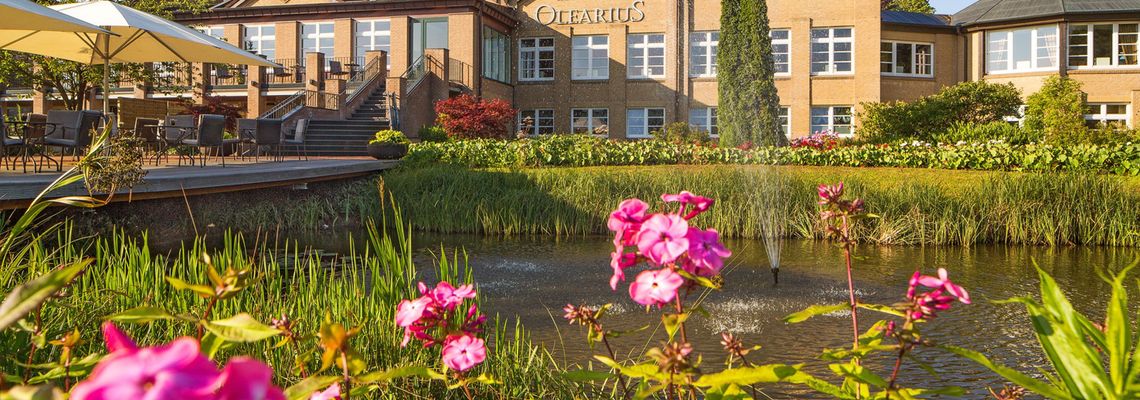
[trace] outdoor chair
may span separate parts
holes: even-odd
[[[78,111],[78,118],[72,125],[64,124],[57,126],[57,132],[44,138],[43,143],[45,147],[59,147],[61,158],[66,150],[70,150],[77,161],[80,155],[86,148],[90,146],[92,139],[92,133],[96,128],[99,122],[103,117],[102,113],[93,110]],[[62,171],[62,162],[57,164],[57,171]]]
[[[25,139],[12,137],[10,130],[10,126],[5,122],[3,118],[0,118],[0,163],[9,169],[15,169],[16,158],[24,160],[23,172],[27,173],[27,162],[28,150],[24,140]],[[20,157],[12,157],[12,152],[20,152]]]
[[[181,142],[187,146],[198,148],[199,166],[204,167],[208,153],[202,150],[212,148],[221,159],[222,166],[225,167],[225,156],[223,147],[226,145],[237,143],[238,139],[225,139],[226,116],[209,114],[200,115],[197,131],[197,137],[193,139],[185,139]]]
[[[137,146],[143,149],[144,155],[148,150],[157,153],[163,148],[163,141],[158,132],[158,126],[162,122],[158,119],[137,117],[131,130],[124,132],[131,137],[137,138],[141,142]],[[158,159],[156,156],[154,164],[158,165]]]
[[[281,145],[286,146],[292,146],[299,160],[303,157],[306,161],[308,160],[307,149],[305,142],[305,133],[307,129],[308,121],[307,119],[299,119],[294,130],[294,136],[291,138],[285,138],[281,141]]]
[[[242,147],[241,154],[242,158],[244,159],[248,152],[244,150],[245,145],[251,144],[256,140],[257,120],[250,118],[239,118],[237,121],[237,134],[239,143]]]
[[[163,127],[161,147],[162,145],[162,149],[156,156],[156,165],[159,158],[166,153],[168,149],[173,148],[177,150],[183,146],[183,141],[192,137],[194,128],[194,115],[175,115],[166,117],[166,122]],[[178,165],[181,166],[182,159],[185,155],[180,152],[178,154]]]
[[[255,149],[255,163],[259,158],[262,146],[269,147],[270,154],[277,158],[278,149],[282,142],[283,132],[283,120],[279,119],[259,119],[255,121],[256,123],[256,133],[253,142]]]
[[[348,75],[349,71],[345,70],[342,65],[340,61],[329,61],[328,65],[329,67],[329,75],[334,76],[339,76]]]

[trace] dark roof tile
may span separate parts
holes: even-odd
[[[883,23],[887,23],[907,25],[943,27],[948,27],[950,26],[945,16],[919,13],[896,11],[882,11],[881,18]]]
[[[1140,0],[980,0],[953,15],[952,23],[958,25],[971,25],[1072,14],[1085,13],[1111,13],[1140,12]]]

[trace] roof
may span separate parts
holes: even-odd
[[[966,26],[973,25],[1074,14],[1093,14],[1140,12],[1140,0],[980,0],[953,15],[952,20],[954,24]]]
[[[881,11],[881,19],[883,23],[932,27],[950,27],[948,16],[898,11]]]

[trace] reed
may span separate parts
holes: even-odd
[[[1084,174],[989,173],[929,170],[859,169],[746,166],[670,166],[555,168],[504,170],[439,166],[402,169],[383,175],[384,184],[413,220],[415,229],[435,232],[516,235],[589,235],[606,233],[605,218],[620,200],[632,197],[647,199],[663,193],[687,190],[719,199],[715,208],[705,218],[726,237],[758,238],[769,232],[781,232],[787,238],[821,238],[815,189],[819,183],[845,181],[852,195],[864,199],[878,218],[861,225],[853,234],[861,242],[910,245],[965,245],[993,243],[1057,246],[1077,245],[1136,246],[1140,220],[1140,200],[1122,178]],[[781,226],[765,228],[763,222],[774,218]]]

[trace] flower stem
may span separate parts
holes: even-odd
[[[218,302],[218,297],[214,296],[216,297],[212,297],[205,310],[200,318],[200,321],[204,321],[208,318],[217,302]],[[203,322],[200,322],[197,328],[197,338],[200,342],[204,335],[204,327]]]
[[[342,371],[343,376],[344,386],[343,396],[344,400],[350,400],[351,392],[351,377],[348,364],[348,360],[346,352],[342,350],[340,353],[341,357]]]
[[[42,320],[41,315],[42,309],[42,305],[36,308],[34,320],[35,324],[31,342],[27,361],[24,369],[23,380],[23,384],[27,384],[30,378],[31,366],[34,361],[34,356],[38,349],[35,339],[42,334]]]
[[[617,378],[621,393],[621,399],[628,399],[628,391],[626,383],[623,375],[618,374]],[[602,341],[608,352],[612,360],[617,360],[616,355],[608,341],[607,337],[603,332],[601,336],[602,337]]]
[[[465,381],[462,385],[463,390],[468,400],[474,400],[474,398],[468,387],[466,382]]]
[[[851,309],[853,333],[853,348],[858,350],[859,344],[859,332],[857,312],[857,301],[855,295],[853,280],[852,255],[851,257],[852,249],[849,230],[848,217],[844,215],[843,220],[843,229],[844,251],[849,293],[849,300]]]

